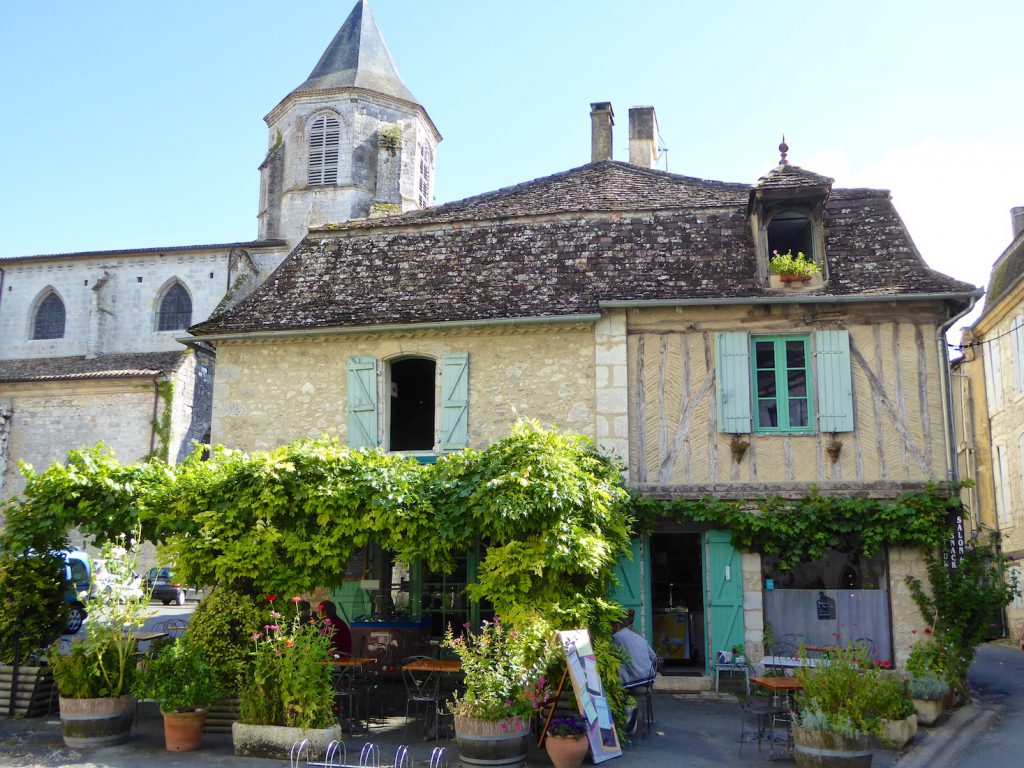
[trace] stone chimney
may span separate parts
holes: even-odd
[[[614,123],[614,113],[610,102],[597,102],[591,104],[592,145],[591,162],[613,159],[612,130]]]
[[[629,128],[629,163],[646,168],[651,168],[655,166],[658,156],[658,127],[657,120],[653,106],[638,106],[630,109],[628,114]]]
[[[1013,239],[1016,239],[1024,229],[1024,206],[1020,207],[1015,207],[1011,208]]]

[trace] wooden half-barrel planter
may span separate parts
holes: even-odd
[[[18,665],[15,683],[14,667],[7,665],[0,665],[0,717],[35,717],[51,713],[56,707],[57,693],[52,674],[52,669],[47,666],[30,666]],[[12,697],[12,687],[14,691],[14,708],[12,713],[10,708]]]
[[[208,709],[203,731],[205,733],[219,733],[228,734],[232,733],[232,724],[239,719],[239,699],[235,696],[224,699]]]

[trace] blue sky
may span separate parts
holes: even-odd
[[[655,105],[671,172],[750,184],[777,162],[779,137],[785,131],[793,163],[837,178],[837,185],[888,188],[926,260],[936,269],[983,285],[991,264],[1010,241],[1009,207],[1024,204],[1024,100],[1020,99],[1020,30],[1024,28],[1024,3],[1017,2],[678,2],[579,0],[492,2],[371,0],[371,8],[403,78],[445,136],[437,155],[436,202],[452,200],[578,166],[589,161],[589,102],[611,100],[617,114],[615,158],[627,160],[627,110],[635,104]],[[6,115],[0,126],[4,155],[0,207],[6,222],[0,255],[227,242],[255,238],[259,165],[267,146],[263,116],[307,75],[351,9],[354,0],[183,0],[173,3],[122,1],[38,3],[1,1],[0,88]]]

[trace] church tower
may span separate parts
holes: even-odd
[[[293,90],[264,118],[269,128],[269,151],[261,167],[259,239],[282,238],[292,247],[313,227],[349,219],[391,214],[426,207],[432,203],[435,149],[441,137],[426,111],[403,83],[365,0],[359,0],[305,82]]]

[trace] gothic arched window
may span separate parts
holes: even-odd
[[[340,122],[336,116],[329,114],[321,114],[312,121],[309,133],[309,141],[308,184],[312,186],[336,184],[338,179],[338,165],[340,141]]]
[[[179,330],[186,329],[191,325],[192,303],[188,291],[179,283],[174,283],[165,293],[159,304],[157,327],[157,331]]]
[[[50,292],[38,306],[33,323],[33,339],[55,339],[64,337],[66,316],[64,304],[56,293]]]

